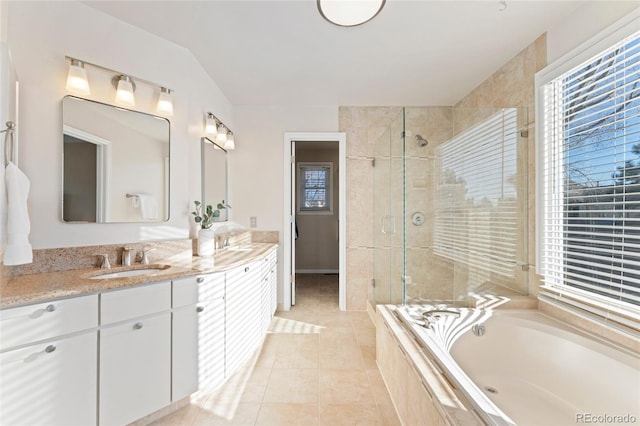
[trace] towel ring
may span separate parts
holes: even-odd
[[[0,131],[0,133],[5,133],[4,148],[4,153],[5,157],[4,166],[8,165],[9,161],[13,161],[14,145],[14,133],[16,126],[15,122],[11,121],[7,121],[5,130]],[[10,142],[11,148],[11,152],[9,149],[9,140],[12,142]]]

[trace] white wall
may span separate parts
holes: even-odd
[[[189,216],[193,200],[200,198],[200,140],[205,112],[211,111],[234,129],[231,104],[190,53],[186,49],[101,13],[83,4],[67,2],[8,2],[8,27],[7,38],[20,82],[20,166],[31,180],[29,207],[31,222],[31,241],[34,248],[42,248],[121,243],[146,240],[188,237],[194,226]],[[169,222],[157,225],[143,224],[63,224],[61,218],[62,99],[67,93],[65,87],[68,65],[65,54],[144,79],[162,84],[174,90],[174,115],[171,119],[171,209]],[[88,98],[113,104],[114,92],[104,72],[87,67],[92,93]],[[153,114],[158,93],[142,89],[139,82],[135,109]]]
[[[570,17],[547,31],[547,64],[551,64],[562,56],[589,39],[633,10],[640,7],[640,2],[636,1],[611,1],[607,2],[589,2]]]

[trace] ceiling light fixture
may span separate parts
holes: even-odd
[[[72,92],[83,95],[90,95],[90,90],[87,75],[83,62],[75,59],[72,59],[69,67],[66,86],[66,89]]]
[[[386,0],[317,0],[317,7],[320,13],[325,19],[331,23],[339,26],[350,27],[361,25],[373,19],[382,9],[385,4]]]
[[[116,88],[116,94],[115,98],[116,102],[126,106],[135,106],[135,96],[134,98],[135,85],[133,81],[130,76],[125,75],[122,75],[114,77],[113,81]]]

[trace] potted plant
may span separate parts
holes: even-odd
[[[214,232],[211,228],[216,219],[220,217],[220,210],[222,209],[231,208],[231,206],[227,205],[223,199],[222,202],[218,203],[215,210],[210,204],[205,206],[199,201],[194,201],[195,206],[195,210],[191,212],[194,217],[195,222],[200,225],[200,229],[198,231],[198,256],[213,256],[215,247],[214,238]]]

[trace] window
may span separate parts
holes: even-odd
[[[300,162],[298,166],[298,212],[332,212],[332,177],[333,163],[316,163]]]
[[[591,58],[539,84],[539,108],[543,121],[541,149],[538,153],[538,162],[543,164],[538,170],[540,204],[538,230],[538,263],[544,278],[543,295],[562,296],[566,302],[606,316],[614,314],[617,321],[630,324],[637,320],[640,309],[640,32],[623,38]]]

